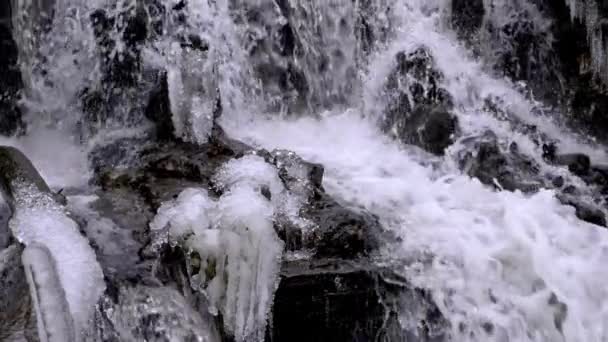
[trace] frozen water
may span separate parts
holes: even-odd
[[[102,270],[97,262],[96,257],[86,238],[81,235],[77,224],[69,218],[64,209],[57,204],[49,194],[41,193],[33,185],[23,184],[12,191],[16,201],[15,212],[9,223],[13,236],[28,247],[33,246],[42,246],[34,248],[28,260],[32,265],[32,274],[50,277],[55,273],[58,278],[55,285],[48,282],[50,292],[59,291],[58,286],[64,291],[77,339],[80,333],[87,330],[98,300],[105,289]],[[60,315],[51,312],[59,307],[57,303],[45,308],[44,303],[39,303],[43,312],[50,315]],[[42,251],[50,256],[46,263],[37,263],[44,259],[41,255]],[[49,269],[50,265],[54,265],[56,272]],[[41,290],[46,291],[44,285]]]
[[[213,311],[218,310],[222,313],[225,326],[235,337],[237,341],[263,341],[267,317],[278,281],[279,264],[283,249],[283,244],[276,235],[273,225],[273,218],[280,203],[265,198],[261,191],[263,186],[268,187],[272,198],[280,198],[285,195],[285,190],[274,167],[260,157],[252,155],[228,162],[218,172],[215,179],[223,194],[218,200],[211,199],[205,189],[186,189],[173,201],[163,204],[150,226],[152,230],[169,229],[168,236],[173,243],[181,243],[196,255],[190,255],[198,269],[193,276],[193,284],[205,293]]]

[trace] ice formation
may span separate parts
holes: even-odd
[[[174,243],[181,243],[190,253],[193,286],[203,291],[210,303],[212,312],[218,310],[223,316],[225,327],[233,334],[237,341],[262,341],[277,282],[283,244],[274,231],[273,218],[278,209],[277,203],[265,197],[261,190],[264,185],[269,188],[271,198],[279,198],[285,190],[278,177],[276,169],[258,156],[248,156],[229,162],[221,168],[216,177],[217,184],[224,192],[218,200],[212,199],[205,189],[186,189],[173,201],[163,204],[150,226],[152,230],[168,229],[169,238]]]
[[[595,72],[599,75],[604,82],[608,82],[608,47],[606,44],[604,28],[606,24],[606,20],[602,18],[600,11],[602,6],[601,1],[595,0],[568,0],[567,3],[570,8],[572,20],[579,19],[585,24],[591,51],[591,66]]]
[[[70,323],[68,317],[73,320],[74,337],[64,341],[79,340],[83,333],[87,331],[98,300],[105,289],[102,270],[96,259],[95,253],[86,239],[81,234],[78,226],[54,200],[50,195],[41,192],[32,185],[23,184],[12,189],[15,200],[15,211],[9,225],[14,236],[25,245],[24,263],[28,269],[31,291],[41,294],[37,309],[40,328],[42,319],[50,331],[67,333]],[[68,314],[63,313],[64,307],[58,294],[64,292],[69,310]],[[48,316],[54,319],[49,321],[44,318]],[[66,317],[66,322],[59,317]],[[60,322],[64,322],[65,326],[61,326]]]

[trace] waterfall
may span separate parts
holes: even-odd
[[[538,0],[479,0],[473,9],[454,11],[463,1],[449,0],[99,0],[13,1],[12,27],[24,83],[19,103],[27,128],[25,135],[2,138],[2,144],[19,147],[29,156],[53,190],[69,189],[72,196],[102,196],[110,187],[131,186],[147,195],[142,202],[155,208],[146,225],[151,242],[183,250],[186,278],[171,283],[185,296],[173,304],[189,303],[202,314],[193,323],[220,315],[222,320],[204,322],[239,341],[262,341],[273,327],[270,317],[284,262],[319,257],[314,251],[293,252],[282,225],[298,230],[300,240],[317,242],[315,223],[304,216],[312,202],[327,194],[346,210],[368,213],[393,238],[365,260],[396,275],[428,296],[447,323],[430,334],[439,341],[529,341],[600,342],[608,340],[608,290],[602,281],[608,277],[608,231],[598,226],[608,213],[602,186],[588,180],[604,173],[608,158],[605,146],[566,123],[566,111],[547,98],[569,103],[565,95],[572,84],[562,72],[554,48],[558,37],[545,2]],[[44,232],[35,223],[43,219],[49,234],[69,237],[86,258],[78,267],[88,268],[95,289],[79,301],[76,288],[64,288],[75,326],[83,331],[91,321],[90,310],[100,292],[99,265],[77,232],[76,223],[53,204],[47,212],[31,207],[15,216],[10,227],[19,239],[26,225],[36,235],[32,242],[45,244]],[[568,0],[572,20],[585,22],[594,73],[608,83],[603,8],[599,2]],[[302,165],[288,169],[278,161],[277,151],[290,150],[312,165],[323,165],[322,184],[291,188],[285,178],[300,183],[310,176]],[[404,300],[395,302],[399,326],[404,332],[419,329],[420,315]],[[55,253],[59,283],[77,279],[54,237],[48,253]],[[144,187],[149,182],[171,187],[174,174],[181,176],[180,191],[160,195]],[[216,146],[219,132],[250,146],[255,152],[222,141]],[[128,174],[137,162],[148,163],[141,174]],[[94,158],[105,147],[110,151],[101,163]],[[36,264],[34,251],[25,256],[26,265]],[[159,152],[160,160],[134,157]],[[101,222],[86,205],[81,211]],[[69,225],[67,234],[53,220]],[[182,156],[169,149],[183,145]],[[458,30],[462,22],[472,23],[470,28]],[[139,254],[161,252],[142,248]],[[119,336],[139,336],[133,330]],[[144,285],[166,281],[161,277]]]

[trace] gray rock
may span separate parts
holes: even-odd
[[[598,207],[581,199],[578,197],[564,193],[556,195],[561,203],[574,207],[576,211],[575,212],[577,217],[582,220],[599,226],[607,227],[607,222],[606,217],[602,210]]]
[[[201,316],[177,290],[168,287],[130,286],[126,285],[117,289],[116,298],[107,297],[102,298],[98,315],[98,336],[101,341],[139,341],[162,342],[178,341],[197,342],[220,342],[218,333],[213,323],[204,320]]]
[[[388,104],[384,111],[381,126],[387,132],[404,143],[418,146],[436,155],[442,155],[445,149],[453,143],[458,130],[457,118],[450,112],[453,106],[451,97],[448,92],[439,85],[443,77],[435,68],[433,57],[427,49],[421,48],[407,54],[402,52],[397,54],[395,71],[391,73],[385,87],[385,91],[388,97]]]
[[[470,39],[481,28],[485,14],[485,9],[483,0],[453,0],[452,3],[452,19],[451,17],[452,24],[461,38]]]
[[[12,5],[14,5],[11,0],[7,0],[0,3],[0,78],[2,81],[0,84],[0,135],[5,135],[9,136],[19,133],[23,133],[25,126],[22,120],[21,110],[17,102],[20,98],[21,92],[24,86],[18,62],[19,51],[13,36],[12,20],[14,15]]]
[[[557,165],[567,166],[570,172],[576,175],[580,176],[584,176],[588,174],[591,168],[591,164],[589,156],[580,153],[578,154],[558,154],[550,161]]]
[[[272,328],[267,339],[272,342],[325,341],[391,341],[436,342],[448,340],[447,333],[449,325],[431,299],[429,294],[423,290],[414,287],[387,270],[382,270],[363,261],[351,262],[327,259],[285,262],[282,268],[281,279],[275,298],[272,320]],[[407,314],[397,317],[401,307],[408,307]],[[407,320],[407,326],[416,328],[402,328],[399,319]]]
[[[0,146],[0,189],[11,208],[14,209],[15,203],[19,201],[26,201],[29,199],[20,197],[24,195],[17,190],[24,186],[31,186],[43,193],[50,194],[58,203],[65,204],[65,198],[59,194],[53,193],[45,182],[29,159],[20,151],[14,147]]]
[[[516,147],[505,150],[501,148],[495,135],[490,132],[486,132],[486,134],[476,137],[467,138],[463,143],[468,149],[460,153],[460,165],[464,172],[478,179],[483,183],[490,186],[497,187],[510,191],[520,190],[527,193],[536,191],[541,187],[545,186],[544,181],[539,174],[539,167],[533,160],[518,152]]]
[[[21,260],[21,256],[23,249],[20,245],[14,244],[3,250],[0,250],[0,340],[10,340],[13,338],[24,338],[28,336],[36,337],[36,339],[29,338],[28,341],[37,340],[36,320],[33,310],[29,290]]]

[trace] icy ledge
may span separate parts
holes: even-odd
[[[278,275],[283,247],[283,243],[276,234],[273,225],[273,216],[282,209],[278,201],[286,193],[275,168],[257,156],[248,156],[226,163],[215,176],[215,182],[223,192],[219,199],[211,199],[206,189],[186,189],[174,200],[163,204],[150,226],[154,232],[166,231],[172,244],[178,243],[189,251],[192,267],[197,273],[192,275],[193,284],[207,296],[212,313],[221,312],[226,330],[232,334],[237,341],[263,341],[267,319],[278,283]]]
[[[26,246],[22,259],[36,311],[40,341],[80,341],[84,340],[98,300],[105,289],[102,270],[86,238],[81,235],[78,226],[67,214],[29,160],[17,149],[6,147],[0,147],[0,173],[4,194],[11,206],[13,213],[9,226],[13,236]]]

